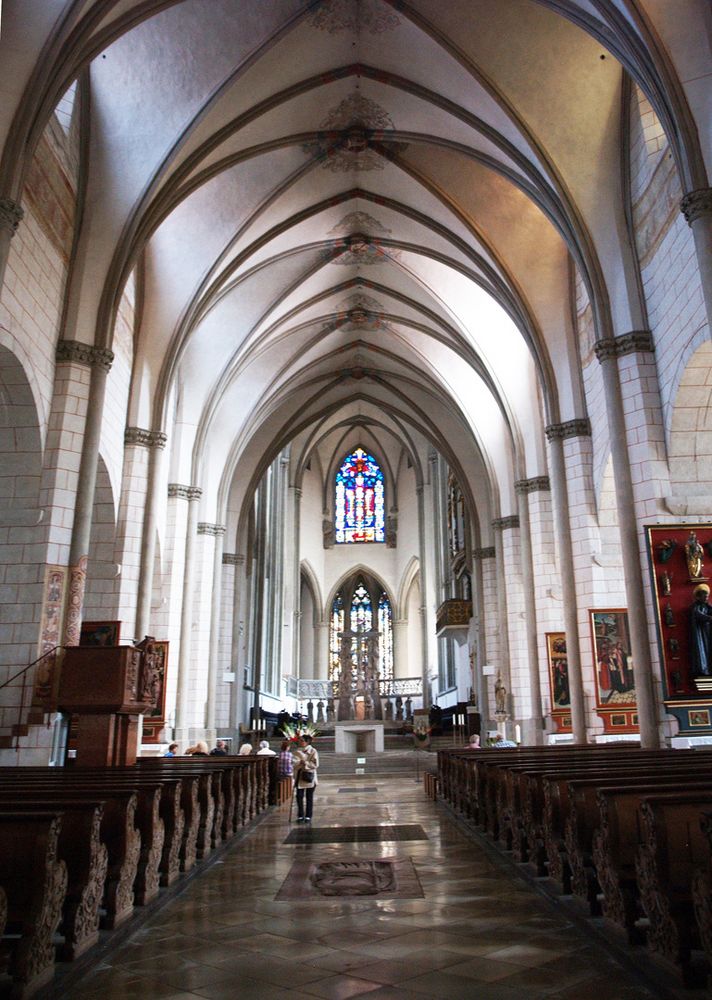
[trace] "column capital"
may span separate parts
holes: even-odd
[[[612,338],[607,338],[598,342],[594,346],[594,352],[600,363],[611,358],[616,358],[635,353],[655,352],[655,348],[651,331],[647,330],[635,330]]]
[[[556,424],[548,425],[545,429],[546,436],[549,441],[574,437],[590,437],[592,432],[590,422],[588,418],[580,418]]]
[[[228,553],[223,552],[222,561],[223,565],[227,565],[236,566],[244,564],[245,558],[244,554]]]
[[[473,559],[491,559],[496,558],[496,550],[494,546],[490,546],[488,547],[479,548],[473,550],[472,555]]]
[[[114,358],[114,354],[111,350],[94,346],[71,340],[60,340],[57,345],[55,359],[57,363],[65,362],[99,368],[107,372],[111,369]]]
[[[24,211],[20,204],[9,198],[0,198],[0,230],[10,231],[11,237],[17,230],[20,222],[24,215]]]
[[[164,432],[150,430],[137,427],[127,427],[125,428],[124,445],[135,445],[147,447],[155,447],[162,449],[166,446],[167,436]]]
[[[493,519],[492,526],[495,530],[503,530],[515,528],[519,528],[520,524],[519,517],[518,515],[509,515],[509,516]]]
[[[168,483],[168,497],[186,499],[190,501],[197,500],[202,496],[202,489],[196,486],[191,486],[174,483]]]
[[[684,195],[680,204],[680,209],[689,225],[703,217],[712,215],[712,188],[708,187],[694,190]]]
[[[226,528],[225,526],[203,522],[199,522],[197,526],[197,533],[200,535],[220,536],[225,534]]]
[[[516,481],[514,485],[515,492],[522,495],[540,491],[551,491],[551,486],[549,476],[544,475],[540,476]]]

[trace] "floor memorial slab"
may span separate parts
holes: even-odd
[[[313,843],[325,844],[330,843],[367,843],[415,840],[428,840],[427,835],[421,825],[409,825],[351,826],[325,827],[300,827],[292,830],[285,841],[286,844]]]
[[[411,858],[380,858],[375,859],[353,858],[342,858],[335,860],[316,861],[310,858],[296,860],[275,899],[312,899],[341,897],[361,897],[385,899],[423,898],[423,891]]]

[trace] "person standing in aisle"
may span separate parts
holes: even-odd
[[[317,773],[319,762],[318,751],[312,746],[312,737],[306,733],[301,739],[298,748],[294,751],[296,795],[297,799],[297,822],[312,822],[314,790],[318,782]]]

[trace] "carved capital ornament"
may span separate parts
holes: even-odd
[[[0,230],[10,231],[11,237],[17,230],[20,222],[25,214],[20,204],[8,198],[0,198]]]
[[[57,345],[55,357],[57,363],[64,362],[99,368],[106,372],[110,371],[114,358],[114,353],[109,349],[70,340],[60,340]]]
[[[683,197],[680,204],[680,208],[688,224],[691,225],[700,218],[712,215],[712,188],[708,187],[691,191]]]
[[[590,437],[592,432],[590,422],[588,418],[580,418],[556,424],[548,425],[545,429],[546,436],[549,441],[574,437]]]

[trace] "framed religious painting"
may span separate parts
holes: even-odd
[[[568,733],[572,732],[571,719],[571,709],[566,641],[565,633],[561,632],[546,633],[547,651],[551,700],[551,715],[558,733]]]
[[[646,534],[661,667],[665,690],[666,710],[678,720],[680,734],[712,734],[709,720],[712,707],[712,605],[709,600],[712,577],[712,523],[681,523],[683,524],[646,526]]]
[[[604,723],[605,733],[638,732],[636,695],[627,611],[623,609],[594,609],[589,612],[593,647],[597,713]]]
[[[81,626],[79,646],[115,646],[119,644],[121,622],[117,621],[84,621]]]
[[[165,716],[166,688],[168,664],[168,641],[154,641],[153,644],[156,649],[159,681],[158,691],[155,708],[143,716],[142,743],[147,744],[162,742],[162,734],[166,723]]]

